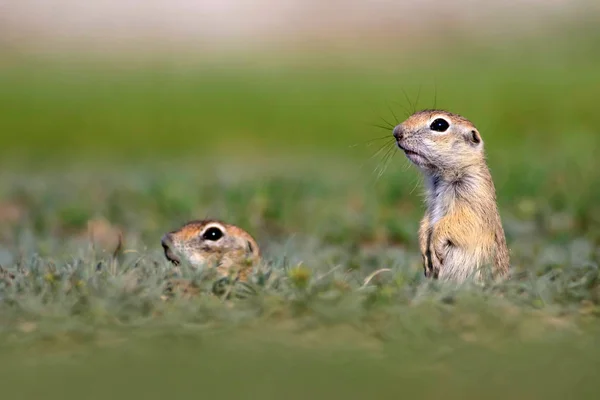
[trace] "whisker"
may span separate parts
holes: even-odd
[[[366,146],[370,146],[373,142],[382,140],[386,139],[390,139],[389,135],[385,135],[387,136],[371,139],[365,142],[368,145]]]
[[[369,161],[377,157],[388,148],[386,147],[388,146],[394,141],[389,141],[391,142],[387,142],[382,145],[366,160],[360,164],[359,168],[363,168]]]
[[[360,144],[365,144],[368,146],[370,146],[373,142],[382,140],[387,139],[389,139],[390,135],[385,135],[387,136],[384,136],[367,140],[363,142],[363,141],[354,144],[349,146],[351,148],[357,147]]]
[[[387,165],[391,157],[395,154],[394,151],[394,146],[389,146],[385,154],[382,161],[376,169],[377,170],[378,169],[379,171],[377,175],[377,180],[381,177],[387,168]]]
[[[383,129],[387,131],[391,131],[396,127],[394,126],[389,126],[389,127],[377,124],[369,124],[370,126],[379,128]]]
[[[367,160],[360,165],[360,169],[364,167],[366,163],[375,158],[382,153],[388,145],[388,143],[385,143],[377,149]]]
[[[409,104],[409,105],[412,110],[413,111],[409,114],[414,114],[414,113],[416,110],[413,104],[410,100],[409,97],[404,89],[401,89],[405,97],[405,98]]]
[[[382,117],[379,118],[388,126],[390,126],[388,127],[392,129],[396,126],[392,124]]]
[[[411,166],[411,162],[405,157],[404,156],[404,161],[402,169],[403,172],[406,172]]]
[[[400,122],[397,117],[393,110],[390,106],[389,103],[387,106],[394,118],[396,123],[397,126]]]
[[[389,144],[386,143],[378,152],[379,155],[382,151],[386,151],[383,154],[382,160],[383,160],[389,151],[390,147],[389,148]],[[373,173],[374,173],[379,170],[380,166],[381,166],[381,162],[379,162],[375,167],[373,171]],[[371,157],[372,159],[375,155]]]
[[[385,129],[392,129],[396,126],[392,124],[379,115],[377,113],[373,108],[372,105],[369,105],[371,109],[371,112],[377,116],[380,120],[384,122],[386,126]],[[376,125],[374,126],[378,126],[380,125]],[[369,125],[371,125],[370,123]]]
[[[392,149],[393,151],[391,151],[384,162],[383,168],[380,172],[378,179],[384,174],[388,167],[391,161],[397,152],[398,151],[394,151],[396,149]]]
[[[415,180],[415,184],[411,191],[410,190],[409,196],[413,194],[413,192],[417,189],[415,188],[419,187],[420,179],[417,177]]]
[[[407,118],[411,115],[409,110],[403,105],[400,102],[396,101],[392,103],[394,103],[401,107],[404,112],[404,117]]]
[[[406,159],[405,161],[406,161],[404,165],[403,170],[404,171],[406,172],[407,171],[410,169],[411,165],[410,161]]]
[[[423,85],[419,85],[419,87],[415,103],[415,110],[416,112],[416,107],[418,107],[418,104],[421,92],[422,86]]]
[[[387,142],[389,143],[385,143],[368,159],[371,159],[379,155],[387,146],[391,144],[393,145],[393,142]]]
[[[382,176],[387,170],[387,169],[398,152],[397,149],[393,149],[395,150],[391,152],[384,166],[384,168],[381,174]]]

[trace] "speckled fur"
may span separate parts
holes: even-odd
[[[411,115],[407,120],[395,127],[394,132],[398,145],[405,153],[408,159],[421,170],[426,179],[426,212],[422,220],[418,234],[425,275],[429,277],[461,282],[472,276],[477,282],[482,280],[482,269],[490,265],[494,278],[505,278],[509,273],[509,251],[506,244],[505,235],[497,207],[495,187],[485,158],[484,143],[476,127],[464,117],[441,110],[424,110]],[[444,133],[431,130],[429,125],[437,118],[443,118],[451,125]]]

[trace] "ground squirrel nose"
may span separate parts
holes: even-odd
[[[165,257],[175,265],[179,264],[179,259],[174,253],[172,249],[172,237],[170,233],[168,233],[163,236],[161,240],[161,244],[163,248]]]
[[[401,140],[403,137],[403,133],[401,128],[399,127],[401,126],[396,126],[393,131],[393,135],[396,139],[397,140]]]
[[[172,244],[172,239],[170,234],[168,233],[161,238],[161,244],[162,246],[165,251],[169,250]]]

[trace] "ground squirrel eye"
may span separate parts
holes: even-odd
[[[450,125],[449,124],[445,119],[441,118],[437,118],[431,123],[430,128],[431,130],[439,132],[444,132],[448,129]]]
[[[223,235],[223,233],[220,229],[215,227],[211,227],[204,232],[202,236],[204,240],[216,241],[220,239]]]

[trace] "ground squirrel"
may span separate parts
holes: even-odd
[[[241,228],[215,220],[200,220],[188,222],[178,229],[163,235],[161,242],[165,256],[168,260],[177,265],[181,262],[181,257],[194,267],[202,267],[215,268],[220,277],[229,277],[239,281],[245,282],[253,268],[259,261],[261,257],[260,250],[256,242],[252,236]]]
[[[486,162],[483,141],[476,127],[464,117],[441,110],[423,110],[415,113],[393,129],[393,135],[408,159],[421,170],[425,177],[427,210],[421,222],[418,235],[425,276],[461,282],[471,276],[478,280],[482,278],[482,268],[489,265],[495,277],[504,278],[509,274],[509,253],[506,243],[505,235],[497,208],[495,188]]]

